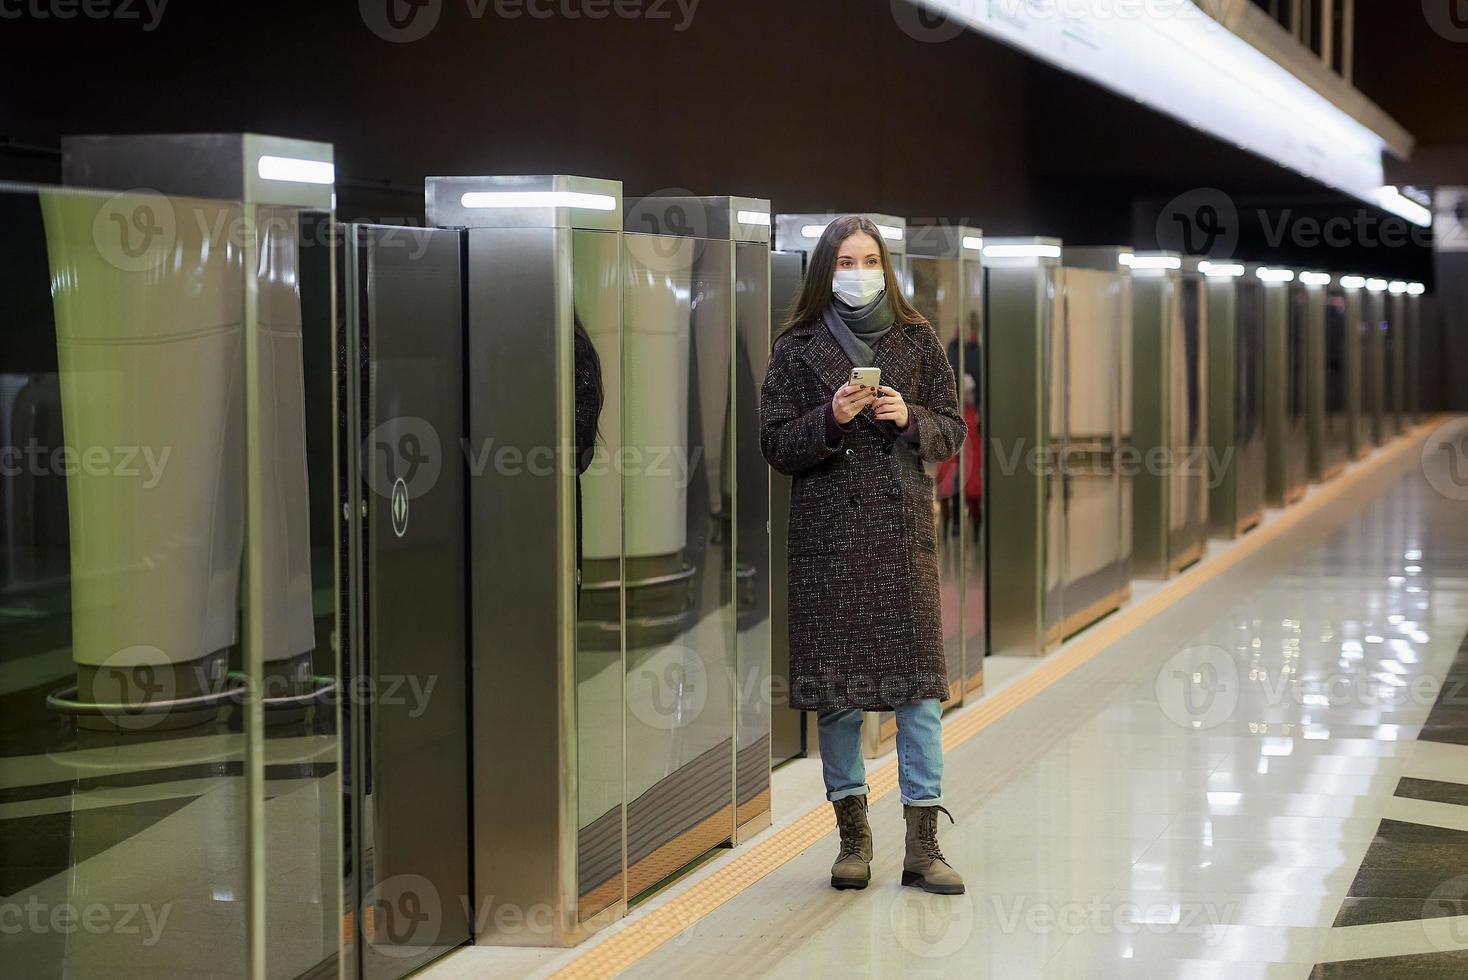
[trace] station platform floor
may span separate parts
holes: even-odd
[[[748,844],[718,854],[581,946],[568,951],[465,947],[419,975],[435,980],[483,976],[771,977],[1162,978],[1253,980],[1468,977],[1468,482],[1435,447],[1448,437],[1468,456],[1468,421],[1436,418],[1400,437],[1235,542],[1213,542],[1205,560],[1166,583],[1138,583],[1130,605],[1040,660],[991,662],[985,698],[945,719],[945,803],[957,822],[941,821],[940,843],[968,884],[963,896],[936,896],[900,886],[903,827],[891,756],[869,762],[875,853],[872,884],[863,891],[833,891],[827,882],[836,839],[816,760],[800,760],[775,772],[775,824]]]

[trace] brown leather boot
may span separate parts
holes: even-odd
[[[831,871],[831,886],[838,889],[865,889],[869,882],[873,840],[867,817],[867,799],[865,795],[846,797],[833,802],[840,839],[840,851]]]
[[[906,852],[901,882],[903,886],[916,885],[931,893],[944,894],[962,894],[966,890],[962,878],[946,861],[939,848],[937,840],[937,814],[939,810],[953,822],[952,814],[941,806],[904,806],[904,817],[906,824]]]

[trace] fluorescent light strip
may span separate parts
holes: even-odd
[[[1217,278],[1236,278],[1244,276],[1246,272],[1245,265],[1234,263],[1216,263],[1205,261],[1199,263],[1199,270],[1206,276]]]
[[[736,211],[736,218],[739,223],[748,224],[769,226],[771,221],[769,212],[742,210]]]
[[[808,239],[818,239],[824,231],[827,226],[826,224],[808,224],[801,227],[800,232],[801,236]]]
[[[1408,284],[1407,291],[1408,295],[1413,296],[1420,296],[1425,294],[1425,285],[1419,282],[1416,282]]]
[[[1393,295],[1401,295],[1407,292],[1408,286],[1406,282],[1402,281],[1393,281],[1389,283],[1389,292]]]
[[[1380,188],[1376,196],[1376,202],[1380,207],[1421,227],[1432,227],[1433,219],[1431,210],[1401,193],[1396,186],[1388,185]]]
[[[1161,11],[1147,16],[1117,16],[1116,4],[1019,2],[977,3],[972,0],[916,0],[919,4],[1070,73],[1198,127],[1215,137],[1372,203],[1383,183],[1382,153],[1389,148],[1385,138],[1349,114],[1282,65],[1238,35],[1206,11],[1220,5],[1199,0],[1166,0],[1148,5]]]
[[[967,249],[982,252],[984,248],[983,238],[978,236],[963,236],[961,240],[962,247]]]
[[[1387,281],[1382,279],[1372,278],[1367,280],[1366,285],[1367,290],[1371,292],[1378,293],[1386,291],[1388,287]]]
[[[333,184],[335,179],[334,166],[331,162],[267,155],[262,155],[257,162],[257,174],[260,179],[288,182],[326,185]]]
[[[901,241],[904,237],[904,230],[899,227],[889,225],[877,224],[876,227],[883,238],[893,241]]]
[[[1296,275],[1292,270],[1262,267],[1257,270],[1256,276],[1263,282],[1273,284],[1280,284],[1294,281]]]
[[[1122,252],[1118,254],[1118,266],[1131,267],[1132,264],[1135,258],[1134,254],[1130,252]]]
[[[1353,290],[1358,290],[1366,287],[1367,281],[1365,277],[1353,275],[1341,275],[1336,282],[1343,288]]]
[[[617,204],[615,197],[608,195],[570,191],[496,191],[492,192],[467,192],[461,196],[461,206],[471,209],[499,209],[564,207],[603,211],[615,211]]]
[[[1319,272],[1310,271],[1301,273],[1299,278],[1302,283],[1308,286],[1327,286],[1332,282],[1330,274]]]
[[[984,246],[984,256],[990,258],[1058,258],[1062,255],[1060,246],[1039,244],[1035,245],[1013,244],[991,244]]]
[[[1174,256],[1142,256],[1132,255],[1129,262],[1122,262],[1128,265],[1134,270],[1180,270],[1182,265],[1181,258]],[[1128,256],[1126,252],[1120,258],[1124,259]]]

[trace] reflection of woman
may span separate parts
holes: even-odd
[[[593,458],[600,414],[604,398],[600,361],[594,345],[577,314],[574,318],[573,345],[574,349],[573,378],[575,405],[573,438],[576,457],[576,562],[578,591],[581,582],[582,560],[582,508],[580,475],[587,470]]]
[[[940,524],[950,537],[959,535],[961,522],[956,483],[961,459],[963,463],[962,482],[964,505],[968,511],[972,538],[977,542],[982,518],[982,454],[978,428],[978,415],[975,403],[975,383],[971,375],[965,374],[963,378],[965,393],[963,413],[966,427],[967,451],[960,456],[948,459],[939,464],[936,476],[941,515]]]
[[[863,710],[894,710],[898,727],[899,782],[907,827],[903,882],[941,893],[962,893],[963,880],[944,860],[936,842],[941,798],[941,701],[949,696],[941,627],[932,480],[922,468],[957,454],[965,433],[952,371],[937,335],[898,289],[887,249],[871,220],[849,215],[829,224],[812,252],[802,293],[774,347],[761,395],[761,449],[773,469],[793,477],[788,532],[791,708],[816,711],[827,796],[834,804],[842,844],[831,877],[836,888],[864,888],[870,880],[871,835],[866,816],[867,793],[860,741]],[[848,384],[852,366],[877,366],[883,371],[879,390]]]

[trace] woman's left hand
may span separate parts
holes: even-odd
[[[900,430],[905,429],[909,421],[909,413],[908,408],[902,396],[896,389],[884,385],[879,387],[877,397],[873,404],[873,413],[875,418],[889,420]]]

